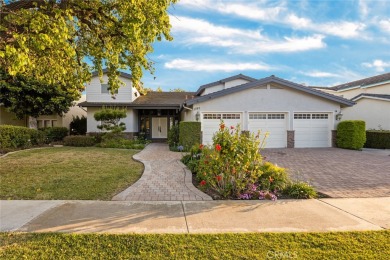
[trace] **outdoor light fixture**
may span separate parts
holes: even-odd
[[[195,116],[197,122],[198,120],[199,122],[200,116],[200,114],[198,110]]]
[[[336,120],[339,121],[342,119],[343,114],[340,112],[337,114],[336,115]]]

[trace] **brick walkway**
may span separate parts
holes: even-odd
[[[193,186],[192,181],[192,175],[180,161],[182,156],[181,153],[175,152],[171,152],[166,144],[156,143],[152,143],[139,153],[134,155],[134,159],[142,162],[145,167],[144,172],[140,179],[129,188],[115,196],[112,200],[141,201],[192,201],[213,200],[209,196],[203,193]]]
[[[382,153],[375,154],[358,151],[348,150],[333,148],[299,148],[297,149],[266,149],[262,151],[263,156],[269,161],[283,167],[289,168],[291,173],[302,179],[309,180],[319,191],[332,197],[341,197],[345,198],[354,197],[381,197],[390,196],[390,157]]]

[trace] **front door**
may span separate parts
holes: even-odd
[[[167,134],[168,122],[166,117],[152,117],[152,138],[155,139],[167,138]]]

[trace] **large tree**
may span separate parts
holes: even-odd
[[[82,84],[79,90],[68,84],[45,84],[32,78],[19,75],[13,77],[0,68],[0,103],[4,105],[9,111],[14,113],[16,117],[21,119],[26,115],[33,117],[37,117],[43,115],[48,115],[55,114],[62,115],[68,111],[74,100],[78,99],[83,88]]]
[[[69,85],[78,88],[90,79],[92,71],[97,70],[101,76],[103,67],[108,68],[109,83],[113,92],[121,85],[118,76],[118,69],[131,69],[133,84],[137,87],[142,75],[143,69],[153,72],[152,62],[147,58],[147,54],[153,51],[152,44],[155,40],[167,39],[171,41],[168,7],[178,0],[12,0],[0,0],[0,65],[9,75],[14,76],[21,74],[49,84]],[[86,59],[92,60],[93,66],[88,65]]]

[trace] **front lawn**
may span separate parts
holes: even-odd
[[[23,151],[12,154],[0,159],[0,199],[16,199],[49,200],[53,199],[62,200],[70,200],[74,199],[89,200],[110,200],[113,196],[131,185],[139,179],[143,170],[143,164],[132,160],[132,155],[139,151],[135,150],[123,150],[115,149],[63,147],[61,148],[47,148]]]
[[[390,252],[390,231],[368,231],[364,232],[305,233],[259,233],[237,234],[208,234],[184,235],[162,234],[141,235],[137,234],[115,235],[100,234],[18,233],[0,233],[0,259],[388,259]]]

